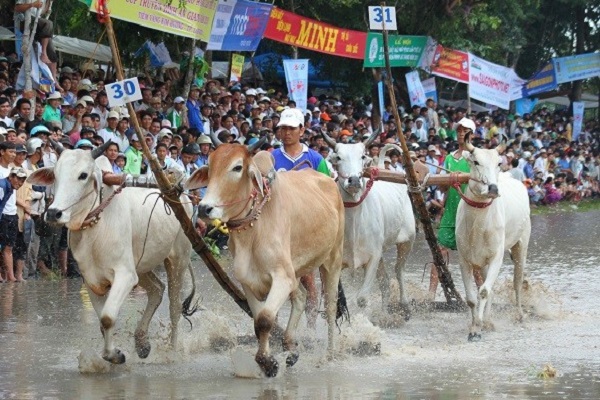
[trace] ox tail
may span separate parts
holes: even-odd
[[[190,325],[190,329],[194,328],[191,321],[189,318],[191,316],[200,308],[198,304],[200,300],[198,299],[192,304],[196,289],[196,281],[191,262],[188,265],[188,270],[190,274],[192,282],[192,290],[190,294],[186,297],[182,304],[182,313],[183,317],[187,320]]]
[[[345,318],[350,322],[350,316],[347,304],[346,296],[345,295],[342,284],[341,280],[340,278],[338,285],[338,296],[337,301],[336,320],[336,324],[339,330],[339,323],[343,322]]]

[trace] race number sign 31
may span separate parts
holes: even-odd
[[[385,30],[397,31],[396,11],[394,7],[370,6],[368,7],[369,15],[369,26],[370,30],[383,30],[385,25]]]
[[[127,103],[143,99],[142,98],[142,94],[137,77],[119,81],[105,86],[109,102],[110,107],[121,106]]]

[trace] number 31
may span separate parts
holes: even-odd
[[[384,11],[382,7],[381,7],[374,9],[376,16],[375,14],[374,22],[379,23],[381,23],[383,19],[383,11]],[[386,20],[385,18],[385,23],[390,23],[392,22],[390,8],[386,8],[385,10]]]

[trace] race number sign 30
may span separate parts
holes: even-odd
[[[127,103],[143,99],[142,98],[142,94],[137,77],[111,83],[113,84],[105,85],[110,107],[121,106]]]

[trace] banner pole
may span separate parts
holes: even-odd
[[[437,240],[426,205],[418,178],[412,162],[403,132],[392,82],[391,66],[389,60],[388,33],[385,26],[385,17],[382,20],[383,45],[384,49],[386,72],[386,83],[388,90],[394,118],[399,131],[398,135],[403,153],[403,159],[406,172],[406,180],[409,186],[409,194],[419,216],[424,229],[426,239],[432,253],[434,262],[438,273],[440,284],[442,285],[447,302],[462,305],[462,298],[456,289],[449,271],[438,244]],[[381,2],[381,8],[385,7],[385,2]]]
[[[148,146],[142,136],[141,128],[134,109],[132,103],[127,103],[127,108],[136,133],[140,136],[140,141],[145,158],[149,161],[150,167],[154,174],[157,184],[160,189],[163,199],[170,207],[173,211],[177,219],[180,223],[185,234],[190,241],[195,252],[199,255],[222,288],[229,294],[242,310],[251,316],[251,311],[249,307],[244,294],[230,278],[225,270],[224,271],[194,227],[191,220],[179,199],[179,193],[169,181],[159,164],[156,156],[152,155]],[[110,16],[105,8],[103,21],[106,26],[108,37],[118,81],[124,80],[123,68],[120,60],[116,38]],[[193,57],[193,53],[189,56]]]

